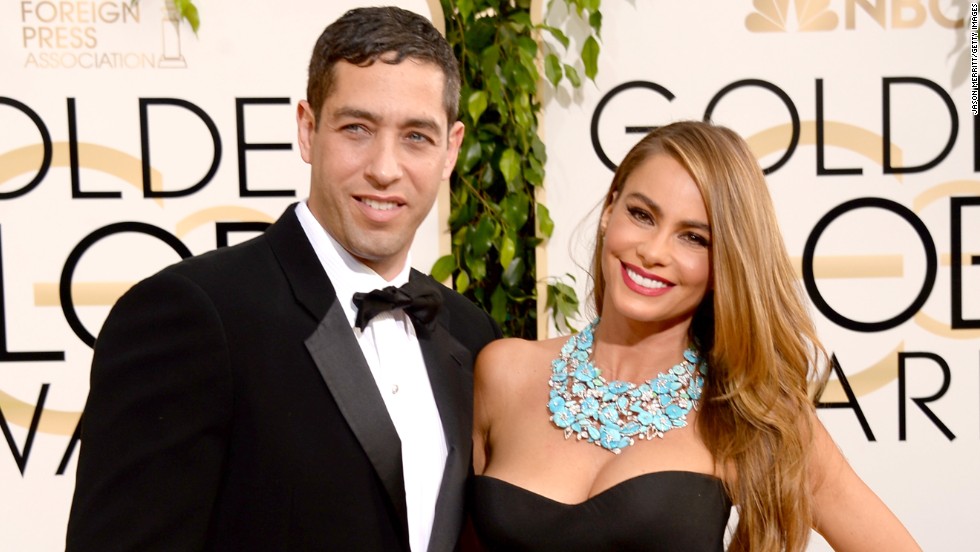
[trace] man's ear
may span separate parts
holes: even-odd
[[[448,137],[448,146],[446,161],[442,175],[442,180],[446,180],[450,178],[452,172],[455,167],[465,131],[465,126],[461,121],[457,121],[449,128]]]
[[[316,117],[309,103],[305,100],[301,100],[298,104],[296,113],[297,127],[297,139],[302,159],[307,163],[311,163],[312,140],[316,130]]]

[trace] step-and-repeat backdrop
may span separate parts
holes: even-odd
[[[557,227],[547,250],[548,275],[573,274],[584,299],[594,207],[610,180],[615,165],[645,129],[678,119],[710,117],[745,134],[766,168],[789,250],[797,261],[821,333],[838,367],[819,414],[861,476],[888,502],[926,549],[961,549],[975,531],[973,500],[980,492],[980,193],[976,82],[971,66],[976,9],[967,2],[943,0],[745,0],[705,3],[637,0],[605,3],[599,78],[578,91],[545,92],[544,136],[549,152],[547,200]],[[77,460],[77,422],[87,393],[91,345],[113,301],[132,283],[183,257],[247,239],[307,193],[309,174],[295,143],[294,109],[305,93],[306,62],[321,28],[359,1],[291,3],[287,8],[271,2],[198,1],[203,24],[198,35],[173,22],[164,0],[31,1],[0,5],[0,409],[4,439],[0,446],[0,550],[61,550]],[[445,196],[420,232],[412,263],[425,271],[448,246],[439,214],[447,209]],[[399,1],[399,5],[441,20],[435,0]],[[811,550],[828,549],[817,537]]]

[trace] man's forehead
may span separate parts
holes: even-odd
[[[407,58],[398,64],[387,64],[377,60],[371,65],[357,65],[346,61],[337,64],[329,95],[324,100],[323,115],[329,117],[353,117],[392,122],[397,120],[399,125],[423,126],[446,132],[448,124],[443,96],[445,80],[439,67],[430,62],[421,62],[413,58]],[[419,64],[415,66],[433,70],[431,76],[406,69],[405,64]]]

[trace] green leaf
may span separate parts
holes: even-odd
[[[482,160],[482,150],[480,141],[476,140],[472,140],[464,149],[461,156],[458,164],[458,168],[461,173],[468,173]]]
[[[459,248],[464,247],[467,242],[471,228],[471,226],[465,225],[460,228],[454,235],[452,241],[453,245]]]
[[[578,331],[569,323],[569,319],[578,316],[579,302],[575,290],[560,280],[548,284],[547,289],[547,299],[546,308],[550,313],[555,327],[559,332]],[[574,281],[574,276],[567,274],[565,275]]]
[[[543,25],[542,28],[548,32],[566,49],[570,46],[570,40],[564,32],[558,28],[551,26]]]
[[[554,228],[554,223],[550,215],[550,211],[544,204],[538,203],[537,206],[536,215],[540,234],[546,238],[551,238]]]
[[[472,56],[476,52],[481,51],[488,46],[494,43],[497,30],[495,24],[495,18],[489,17],[482,17],[474,20],[470,19],[461,23],[462,25],[461,31],[463,42],[462,44],[457,43],[456,46],[461,47],[468,51],[462,57]],[[465,82],[471,83],[476,82],[472,79],[464,79]]]
[[[174,5],[177,9],[180,18],[187,21],[190,25],[194,33],[197,34],[200,24],[199,14],[197,8],[191,0],[174,0]]]
[[[544,180],[544,171],[540,162],[532,158],[527,159],[528,165],[525,169],[524,174],[524,178],[526,183],[534,187],[542,185]]]
[[[516,251],[516,246],[514,240],[508,235],[503,237],[503,242],[500,249],[500,264],[502,269],[506,269],[514,258]]]
[[[481,170],[479,183],[481,189],[485,189],[490,187],[494,184],[496,177],[496,173],[491,165],[487,164],[482,167]]]
[[[594,11],[589,18],[589,23],[590,27],[594,30],[596,36],[601,37],[602,14],[598,11]]]
[[[507,300],[508,298],[503,286],[496,286],[491,296],[491,315],[494,319],[496,321],[501,324],[505,323],[507,318]]]
[[[434,264],[431,271],[431,276],[438,281],[443,282],[450,278],[456,267],[456,259],[454,255],[450,254],[439,258]]]
[[[473,10],[473,0],[456,0],[455,4],[460,14],[464,20],[468,19]]]
[[[573,87],[577,88],[581,86],[581,80],[576,69],[570,65],[564,64],[565,75],[569,80]]]
[[[574,288],[560,281],[558,281],[553,285],[561,296],[572,297],[576,295]]]
[[[517,97],[513,106],[515,123],[519,125],[521,129],[525,131],[525,135],[535,131],[536,125],[534,124],[535,119],[530,102],[530,94]]]
[[[530,200],[527,195],[520,193],[513,193],[507,195],[500,203],[501,217],[506,225],[515,232],[521,229],[527,221],[529,217],[529,210]]]
[[[517,182],[521,172],[520,161],[520,155],[512,148],[507,148],[503,153],[499,162],[499,168],[504,178],[506,183],[510,186]]]
[[[476,90],[470,94],[467,100],[467,108],[472,121],[475,125],[479,120],[480,116],[484,113],[488,105],[488,94],[482,90]]]
[[[600,48],[598,43],[594,37],[590,36],[583,45],[582,54],[582,60],[585,67],[585,71],[586,75],[589,79],[594,81],[598,70],[598,57]]]
[[[470,277],[473,281],[482,282],[486,279],[487,269],[486,257],[480,256],[476,256],[466,255],[466,263]]]
[[[562,73],[561,64],[557,55],[553,54],[548,54],[545,58],[544,63],[544,67],[547,80],[551,83],[553,87],[557,87],[562,77]]]
[[[600,5],[600,0],[579,0],[579,3],[582,9],[590,12],[594,12],[598,10]]]
[[[469,276],[465,270],[461,270],[456,278],[455,287],[457,292],[463,294],[468,290],[469,286],[470,280]]]
[[[536,58],[538,49],[538,42],[529,36],[523,36],[518,39],[519,52],[532,61]]]
[[[490,250],[495,229],[493,221],[490,216],[484,215],[481,218],[474,231],[472,232],[467,241],[474,255],[480,257],[484,255]]]
[[[481,65],[485,74],[490,70],[498,66],[500,58],[500,47],[496,44],[492,44],[483,50],[480,55]]]
[[[502,277],[504,284],[510,288],[516,288],[520,287],[521,281],[525,272],[525,263],[523,257],[515,257],[508,266],[506,270],[503,272]]]
[[[521,12],[515,12],[510,17],[511,26],[517,33],[524,33],[533,26],[529,12],[525,11]]]

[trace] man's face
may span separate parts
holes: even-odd
[[[457,121],[449,128],[443,102],[444,74],[435,64],[408,59],[395,65],[378,61],[369,66],[361,67],[342,61],[335,65],[333,90],[316,117],[307,101],[301,101],[297,111],[298,139],[303,160],[311,164],[310,209],[319,222],[349,253],[387,279],[393,278],[404,266],[415,232],[432,207],[441,181],[450,178],[463,136],[463,124]]]

